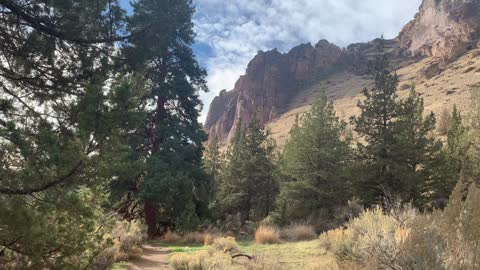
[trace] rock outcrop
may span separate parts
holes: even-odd
[[[261,123],[266,123],[274,119],[287,108],[289,100],[310,84],[318,82],[331,75],[348,73],[361,76],[366,74],[368,60],[378,53],[380,48],[391,57],[393,66],[400,67],[414,59],[419,60],[423,57],[434,57],[429,66],[424,68],[423,75],[427,79],[437,75],[443,70],[443,66],[456,59],[470,49],[476,46],[480,35],[480,0],[424,0],[415,18],[405,26],[397,38],[393,40],[383,40],[377,39],[370,42],[353,44],[344,49],[339,48],[325,40],[320,40],[314,47],[310,44],[302,44],[284,54],[274,50],[258,53],[248,65],[245,75],[241,76],[235,85],[234,89],[228,92],[224,90],[212,101],[204,128],[209,134],[210,139],[217,138],[221,141],[228,141],[232,137],[236,127],[241,120],[247,124],[255,114]]]
[[[415,56],[432,56],[445,63],[451,62],[475,46],[480,34],[480,0],[424,0],[415,18],[404,27],[398,38],[401,46],[407,49]]]
[[[208,133],[210,140],[216,138],[221,141],[228,141],[232,137],[239,122],[248,123],[255,115],[262,124],[269,122],[283,112],[291,98],[308,85],[318,81],[332,74],[346,70],[357,75],[362,75],[366,74],[368,61],[377,52],[381,42],[384,49],[394,60],[405,57],[396,40],[383,40],[377,39],[367,43],[352,44],[345,49],[341,49],[325,40],[321,40],[314,46],[308,43],[297,46],[284,55],[276,50],[264,52],[259,52],[248,65],[245,75],[241,76],[235,85],[234,89],[228,92],[223,89],[210,105],[209,112],[204,127]]]
[[[261,123],[265,123],[276,117],[287,103],[298,87],[298,83],[307,81],[327,73],[336,66],[342,54],[342,49],[322,39],[314,47],[310,44],[303,44],[293,48],[288,54],[283,54],[275,50],[264,52],[259,52],[248,65],[245,75],[240,77],[233,90],[228,92],[224,90],[213,100],[204,126],[211,139],[215,137],[222,141],[231,138],[236,127],[241,120],[245,123],[250,122],[254,115],[259,119]]]

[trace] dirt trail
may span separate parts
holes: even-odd
[[[166,248],[152,245],[147,245],[143,245],[143,256],[139,259],[135,261],[129,266],[129,270],[165,270],[169,269],[168,263],[169,259],[170,250]]]

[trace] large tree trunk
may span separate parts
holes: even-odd
[[[157,229],[157,208],[156,204],[149,201],[145,201],[144,208],[145,222],[147,226],[147,234],[149,239],[153,239],[156,235]]]

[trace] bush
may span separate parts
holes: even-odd
[[[347,224],[347,229],[339,229],[326,232],[320,236],[321,246],[328,251],[332,251],[339,265],[344,268],[354,266],[361,269],[403,269],[401,260],[402,246],[410,234],[412,226],[417,216],[417,212],[410,205],[404,206],[397,205],[386,214],[378,207],[371,210],[365,210],[359,217],[352,220]]]
[[[281,239],[283,239],[289,241],[305,241],[312,240],[317,238],[317,235],[315,231],[313,226],[298,224],[296,225],[292,225],[288,227],[281,230],[280,235]]]
[[[105,270],[109,268],[115,261],[115,256],[118,252],[118,248],[116,247],[109,247],[101,252],[95,259],[93,266],[93,269],[98,270]]]
[[[111,234],[115,244],[114,246],[118,249],[115,255],[115,261],[120,261],[134,259],[140,257],[142,253],[141,245],[143,241],[146,237],[145,228],[141,222],[135,220],[130,222],[126,221],[118,221]]]
[[[199,232],[188,232],[190,233],[186,233],[182,238],[181,236],[181,243],[186,245],[191,244],[189,245],[194,245],[198,244],[200,245],[204,243],[205,235],[205,233]]]
[[[470,187],[461,181],[457,186],[454,191],[447,206],[444,211],[435,211],[430,215],[426,215],[420,218],[413,227],[409,238],[405,241],[403,259],[405,268],[410,267],[424,267],[414,269],[480,269],[480,222],[480,190],[475,184],[471,184]]]
[[[130,222],[126,221],[117,221],[109,236],[106,236],[106,241],[111,244],[97,255],[93,263],[93,269],[100,270],[108,269],[114,262],[123,261],[139,258],[142,254],[141,244],[146,239],[145,226],[140,222],[135,220]],[[111,245],[112,239],[113,241],[113,245]]]
[[[350,221],[345,229],[339,229],[328,231],[320,236],[321,247],[326,251],[334,254],[339,269],[453,269],[480,269],[480,207],[480,189],[474,184],[467,185],[461,181],[455,189],[447,206],[444,211],[437,210],[429,214],[418,215],[416,211],[409,206],[401,208],[398,203],[386,213],[379,208],[364,211],[361,216]]]
[[[256,230],[255,235],[255,239],[257,244],[271,244],[278,243],[279,241],[279,234],[277,229],[273,227],[269,226],[262,225]]]
[[[169,230],[168,230],[163,237],[164,241],[171,244],[177,244],[181,242],[182,238],[181,236],[176,233]]]
[[[225,253],[238,253],[240,249],[237,243],[233,237],[220,237],[222,238],[218,238],[214,239],[213,244],[212,242],[211,249],[214,251],[219,251]]]

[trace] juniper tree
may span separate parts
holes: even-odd
[[[75,269],[88,268],[96,254],[104,247],[103,234],[108,227],[101,206],[105,201],[106,186],[113,175],[104,170],[111,163],[106,154],[113,136],[110,131],[120,123],[111,115],[108,88],[116,42],[129,37],[117,35],[124,32],[125,14],[116,1],[97,1],[93,0],[71,1],[15,1],[5,0],[0,2],[0,144],[1,153],[0,180],[0,258],[2,266],[18,269]]]
[[[281,183],[281,191],[277,201],[278,213],[283,221],[296,222],[303,222],[308,219],[317,218],[332,219],[335,214],[334,209],[347,202],[351,193],[351,183],[348,176],[348,169],[352,154],[350,146],[351,139],[346,129],[346,123],[339,120],[335,113],[333,103],[324,96],[313,104],[311,111],[296,120],[294,125],[290,132],[290,136],[285,146],[280,165],[281,174],[284,179]]]

